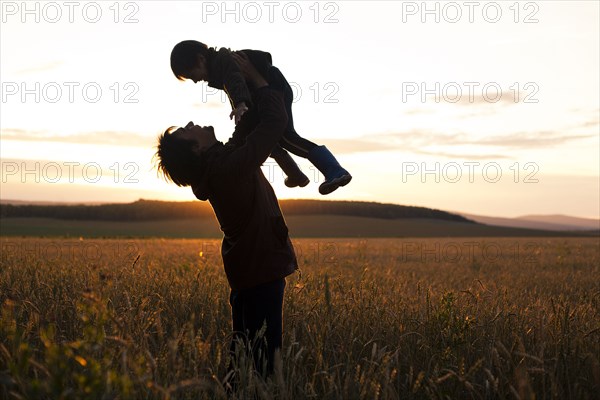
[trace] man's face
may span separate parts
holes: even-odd
[[[196,125],[191,121],[184,127],[179,129],[174,133],[181,138],[194,142],[195,142],[197,151],[201,152],[215,144],[217,140],[215,136],[214,129],[212,126],[201,127]]]

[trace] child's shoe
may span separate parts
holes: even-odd
[[[286,177],[284,182],[286,186],[290,188],[299,187],[304,187],[308,185],[310,181],[309,179],[304,173],[300,172],[301,175],[300,175],[293,177],[289,177],[291,176]]]
[[[352,177],[348,171],[341,167],[341,166],[331,152],[324,146],[316,146],[309,152],[308,157],[309,161],[325,176],[325,182],[319,186],[319,191],[321,195],[326,195],[334,191],[339,187],[347,185],[352,179]]]
[[[308,185],[310,181],[309,179],[300,169],[289,153],[284,150],[278,151],[272,151],[271,157],[275,159],[279,166],[287,176],[284,182],[286,186],[291,188],[298,187],[304,187]]]

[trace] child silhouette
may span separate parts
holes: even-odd
[[[285,107],[288,117],[288,123],[279,144],[274,147],[270,155],[278,164],[287,176],[285,183],[288,187],[304,187],[309,183],[309,179],[298,167],[286,150],[300,157],[308,159],[324,176],[326,180],[319,186],[319,192],[323,195],[331,193],[339,187],[347,185],[352,179],[350,173],[341,166],[331,152],[324,146],[320,146],[301,137],[295,130],[291,111],[293,96],[291,87],[279,69],[272,65],[272,59],[269,53],[256,50],[244,50],[233,52],[226,48],[215,49],[193,39],[178,43],[173,49],[171,55],[171,67],[174,74],[179,80],[206,81],[210,87],[226,91],[232,107],[230,118],[235,118],[236,128],[232,141],[241,140],[250,133],[259,122],[258,114],[254,106],[255,91],[251,82],[245,79],[238,66],[239,62],[250,62],[271,86],[283,90]]]

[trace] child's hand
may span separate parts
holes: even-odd
[[[237,125],[241,119],[243,115],[248,109],[248,108],[244,102],[242,102],[238,104],[238,105],[230,114],[230,118],[231,120],[234,116],[235,118],[235,124]]]

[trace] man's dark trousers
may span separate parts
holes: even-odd
[[[230,296],[230,303],[232,311],[233,329],[233,335],[231,347],[232,362],[235,362],[235,347],[237,342],[241,341],[252,347],[253,358],[257,370],[261,371],[265,354],[267,365],[267,373],[272,374],[274,367],[275,351],[282,347],[282,312],[284,291],[286,283],[285,278],[242,290],[232,290]],[[264,334],[257,342],[256,337],[266,321],[266,329]],[[266,338],[266,349],[264,344]]]

